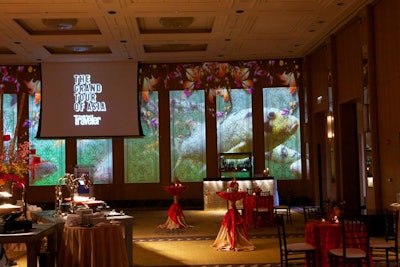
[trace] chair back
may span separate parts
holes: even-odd
[[[255,211],[261,212],[264,211],[270,211],[271,205],[270,200],[271,202],[271,198],[269,194],[270,193],[265,192],[265,194],[256,195],[255,197],[256,203],[255,207]]]
[[[270,191],[262,191],[261,193],[260,191],[260,196],[270,196]]]
[[[320,207],[318,206],[303,206],[303,212],[305,223],[307,223],[307,221],[314,220],[321,220],[322,218],[322,211]]]
[[[386,241],[394,241],[396,250],[398,247],[398,226],[399,214],[399,210],[386,208],[385,211],[385,237]]]
[[[343,255],[345,259],[347,250],[347,249],[352,248],[358,248],[364,251],[366,255],[365,259],[369,259],[369,239],[365,217],[350,217],[348,218],[343,218],[341,222],[342,230],[342,239]]]
[[[285,226],[283,216],[283,214],[275,214],[274,219],[275,224],[276,224],[279,241],[280,254],[281,262],[287,262],[287,252],[286,254],[287,248],[287,244],[286,237]]]

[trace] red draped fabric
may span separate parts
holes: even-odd
[[[254,195],[248,195],[243,199],[243,203],[245,223],[248,227],[253,227],[254,223],[253,222],[254,218],[253,214],[253,210],[256,206],[256,196]],[[269,225],[273,225],[274,223],[274,211],[273,207],[274,203],[274,200],[272,195],[266,197],[270,197],[269,205],[270,215],[267,222],[265,222]],[[261,224],[263,222],[259,221],[261,222],[257,222],[257,224]],[[259,226],[261,225],[256,225]]]
[[[342,247],[342,231],[340,223],[334,223],[326,221],[314,221],[306,223],[305,236],[305,241],[308,242],[316,247],[316,266],[326,267],[330,267],[329,260],[329,256],[328,251],[333,248],[337,248]],[[370,259],[370,266],[373,266],[372,256]]]
[[[236,207],[235,202],[245,197],[248,192],[217,192],[218,196],[228,201],[228,209],[221,223],[221,227],[217,237],[212,247],[223,250],[254,250],[254,246],[248,241],[248,234],[246,226],[243,218],[238,211]]]
[[[168,214],[169,218],[177,224],[180,224],[180,221],[177,219],[180,217],[184,217],[183,211],[182,210],[179,204],[180,203],[173,203],[170,207],[168,211]]]
[[[185,217],[181,208],[178,201],[178,196],[183,193],[186,189],[186,186],[165,186],[164,188],[166,192],[167,192],[173,196],[173,203],[170,207],[168,211],[168,216],[167,221],[163,224],[158,226],[161,228],[172,229],[173,229],[189,227],[189,225],[187,225]]]
[[[316,247],[316,265],[322,267],[329,267],[329,261],[328,250],[334,248],[341,247],[342,239],[341,225],[337,223],[325,222],[314,221],[316,222],[307,222],[305,232],[305,241],[308,242]]]
[[[179,195],[183,193],[186,189],[186,186],[165,186],[164,188],[166,192],[172,195]]]

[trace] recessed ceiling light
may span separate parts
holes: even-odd
[[[85,52],[89,51],[92,47],[92,45],[67,45],[64,47],[74,52]]]
[[[77,24],[78,20],[76,19],[42,19],[42,23],[46,26],[54,29],[61,30],[69,30],[71,29]]]

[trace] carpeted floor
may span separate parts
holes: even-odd
[[[133,245],[133,262],[134,266],[231,266],[279,266],[279,256],[278,241],[275,227],[249,228],[249,232],[250,242],[257,248],[253,251],[218,251],[211,247],[215,239],[220,227],[222,219],[226,211],[214,211],[188,210],[184,212],[187,221],[192,227],[186,229],[172,230],[159,229],[157,226],[165,221],[167,217],[166,211],[134,211],[132,214],[135,218]],[[287,232],[291,241],[304,241],[304,223],[302,214],[295,211],[293,213],[293,225],[287,225]]]
[[[160,229],[158,225],[163,224],[167,218],[167,210],[153,210],[129,209],[124,212],[135,217],[133,237],[133,266],[164,267],[178,267],[182,266],[201,267],[279,267],[279,252],[277,235],[275,227],[249,228],[249,240],[257,248],[253,251],[218,251],[211,247],[218,233],[225,211],[184,210],[186,220],[192,227],[184,229],[172,230]],[[301,209],[292,208],[293,224],[285,224],[289,242],[304,241],[304,221]],[[26,252],[7,252],[9,258],[16,261],[16,267],[26,267]],[[376,267],[385,265],[374,264]]]

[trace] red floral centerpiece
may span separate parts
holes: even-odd
[[[229,182],[227,190],[227,192],[237,192],[239,189],[239,185],[236,180],[236,178],[235,176],[231,182]]]
[[[342,216],[344,211],[345,201],[339,201],[341,202],[327,200],[329,201],[325,201],[324,207],[324,211],[326,215],[326,219],[330,221],[338,221]]]
[[[30,142],[26,141],[18,145],[16,151],[12,143],[9,147],[2,147],[2,151],[0,151],[0,187],[10,181],[14,182],[17,187],[20,188],[25,185],[26,181],[26,177],[31,169],[31,165],[29,161],[30,148]]]

